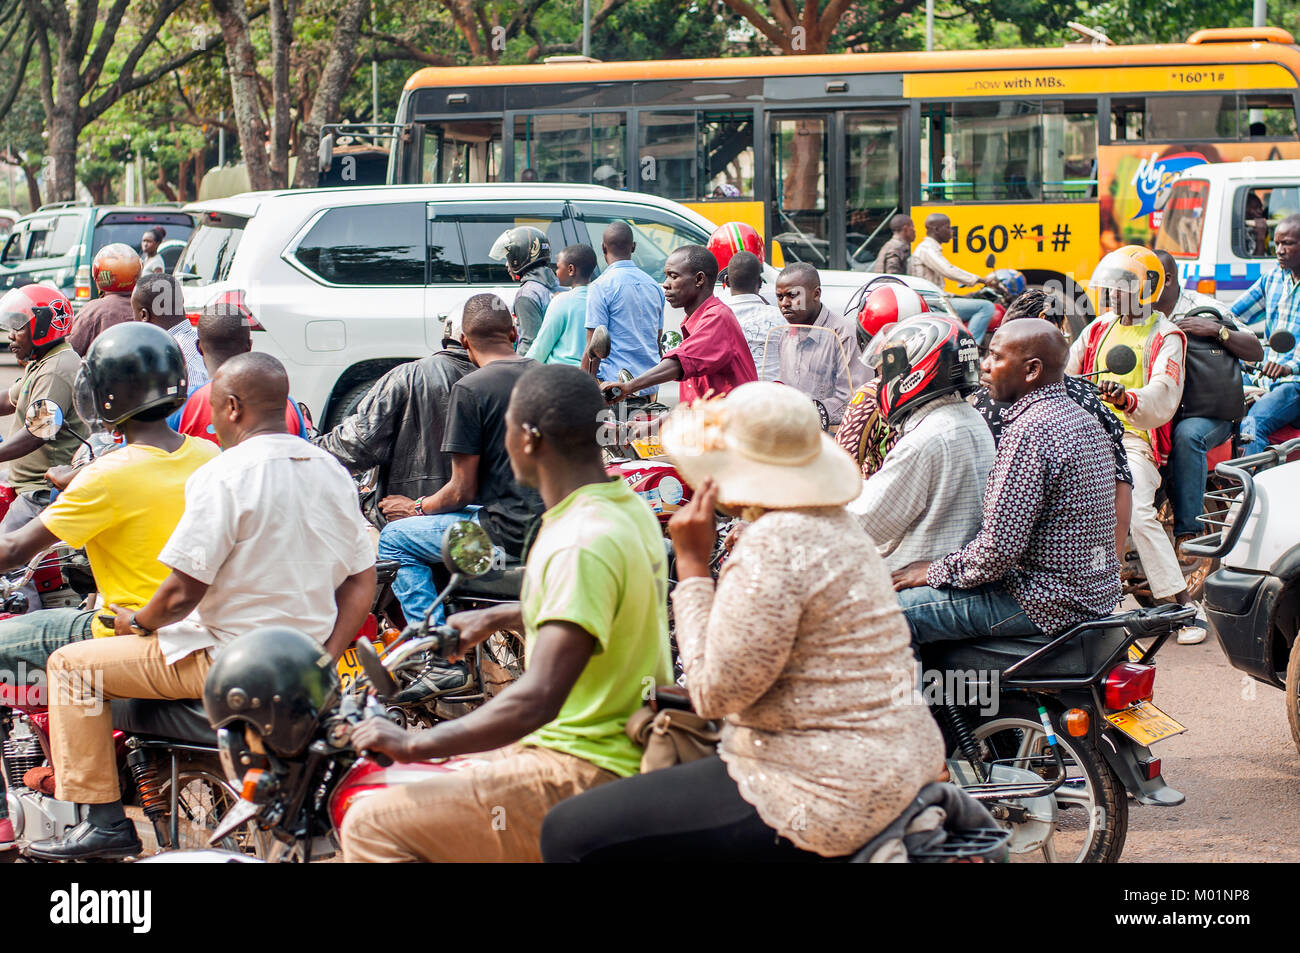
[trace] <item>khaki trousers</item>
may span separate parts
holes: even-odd
[[[487,763],[360,798],[346,815],[340,832],[345,862],[540,862],[540,827],[549,809],[560,801],[607,782],[617,780],[618,776],[585,760],[544,747],[516,744],[474,757]]]
[[[62,647],[51,655],[47,667],[50,703],[50,733],[57,797],[62,800],[93,804],[114,802],[121,798],[112,734],[111,700],[128,698],[193,699],[202,697],[204,681],[212,662],[207,651],[198,651],[168,666],[154,636],[128,635],[90,639]]]
[[[1123,441],[1134,480],[1130,532],[1153,596],[1157,598],[1171,597],[1185,588],[1186,584],[1169,536],[1157,516],[1154,499],[1161,480],[1150,445],[1146,441],[1131,433],[1125,433]]]

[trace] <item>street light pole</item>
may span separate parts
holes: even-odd
[[[1267,4],[1267,0],[1254,0],[1253,9],[1253,25],[1256,27],[1264,27],[1266,24]]]
[[[582,52],[584,57],[590,57],[590,0],[583,0],[583,41]]]
[[[934,0],[926,0],[925,12],[926,34],[926,50],[929,51],[933,50],[934,34]],[[1257,4],[1264,0],[1256,0]]]

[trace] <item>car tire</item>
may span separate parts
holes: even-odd
[[[343,392],[341,396],[333,402],[323,428],[322,433],[331,431],[338,426],[341,422],[354,413],[358,405],[374,384],[376,380],[366,380],[353,385]]]

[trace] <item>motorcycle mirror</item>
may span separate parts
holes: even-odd
[[[681,333],[674,331],[665,331],[661,334],[660,343],[662,351],[667,351],[679,347],[682,343],[683,339]]]
[[[46,441],[54,439],[62,428],[64,421],[64,415],[57,403],[49,399],[40,399],[29,403],[25,416],[25,426],[29,433],[41,440]]]
[[[608,358],[610,351],[610,340],[608,329],[604,327],[598,327],[593,330],[591,341],[588,343],[587,350],[588,355],[596,357],[603,361]]]
[[[331,169],[334,147],[334,135],[331,133],[327,133],[320,138],[318,148],[318,167],[320,172],[327,172]]]
[[[1276,352],[1281,353],[1286,353],[1294,349],[1296,345],[1296,340],[1294,336],[1291,332],[1284,330],[1277,330],[1270,337],[1268,343],[1270,348]]]
[[[994,267],[996,260],[995,254],[991,253],[985,258],[985,265],[990,269]]]
[[[397,694],[399,688],[392,676],[383,665],[372,643],[367,638],[360,638],[352,645],[358,660],[371,686],[379,697],[385,699],[390,698]]]
[[[1108,373],[1123,376],[1133,371],[1137,364],[1137,358],[1132,348],[1124,345],[1118,345],[1108,350],[1105,356],[1105,366]]]
[[[617,379],[618,383],[627,383],[633,380],[633,376],[629,369],[623,368],[618,372]]]
[[[448,527],[444,535],[442,548],[444,564],[454,574],[477,577],[486,574],[492,567],[494,555],[491,539],[483,528],[473,521],[461,520]]]

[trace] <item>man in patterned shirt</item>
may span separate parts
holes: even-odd
[[[1114,544],[1114,458],[1109,440],[1097,421],[1069,397],[1062,382],[1069,350],[1061,334],[1047,322],[1023,320],[1004,324],[995,334],[983,364],[983,378],[993,398],[1013,405],[1003,414],[1004,428],[986,489],[982,523],[978,535],[962,549],[933,562],[916,562],[892,574],[915,644],[956,639],[1050,635],[1085,620],[1109,613],[1120,600],[1121,590]]]
[[[137,317],[166,331],[176,340],[185,358],[188,378],[188,393],[192,394],[211,380],[197,346],[197,331],[186,313],[180,284],[173,276],[164,274],[149,274],[139,279],[132,293],[131,304]]]

